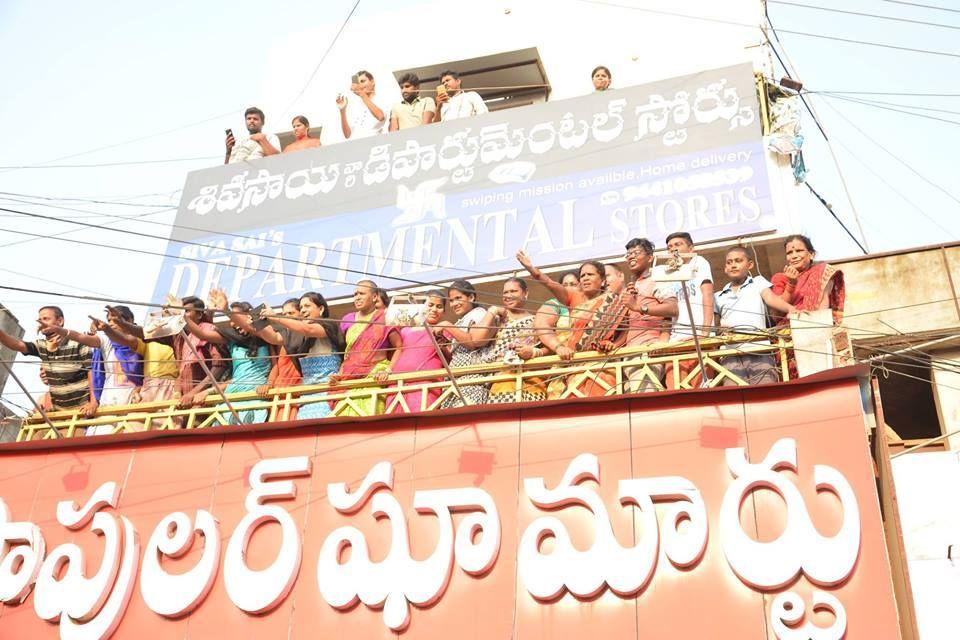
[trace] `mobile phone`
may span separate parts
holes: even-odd
[[[255,330],[259,331],[269,325],[269,319],[261,317],[262,313],[268,309],[267,305],[262,303],[251,311],[252,320],[251,324]]]
[[[358,84],[359,82],[359,74],[355,74],[351,76],[351,83],[354,84]]]
[[[233,135],[232,130],[233,129],[227,128],[225,131],[227,137],[229,137]]]

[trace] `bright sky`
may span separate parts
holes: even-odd
[[[287,129],[269,115],[287,105],[298,95],[355,0],[296,1],[268,4],[261,1],[133,3],[116,0],[96,3],[0,1],[0,57],[5,63],[0,118],[8,124],[0,154],[0,166],[97,165],[147,160],[192,159],[187,161],[130,165],[0,170],[0,207],[167,236],[174,211],[130,205],[176,206],[186,172],[221,162],[224,127],[243,132],[242,111],[249,104],[263,105],[268,114],[267,130]],[[960,239],[960,193],[952,149],[960,144],[960,92],[951,97],[851,95],[845,97],[892,103],[867,105],[821,96],[808,97],[830,138],[874,253]],[[770,0],[769,13],[776,28],[944,52],[954,56],[910,52],[781,33],[782,45],[808,90],[845,92],[952,93],[960,67],[960,6],[947,0],[923,0],[924,8],[890,0]],[[150,296],[160,257],[21,235],[16,231],[163,253],[167,243],[0,212],[0,285],[141,300]],[[807,116],[804,126],[809,183],[833,204],[838,215],[857,233],[837,169],[815,124]],[[99,315],[103,304],[0,290],[0,301],[14,313],[32,338],[37,306],[52,302],[65,308],[70,328],[84,329],[87,314]],[[817,201],[803,193],[803,231],[812,236],[824,259],[856,255],[859,251]],[[596,30],[610,20],[642,20],[645,15],[622,6],[644,6],[644,0],[611,0],[612,5],[595,4]],[[419,1],[362,0],[346,30],[362,29],[365,20]],[[932,26],[813,10],[810,5],[952,26]],[[10,194],[123,202],[113,205],[55,200],[46,202],[76,211],[38,206],[37,200]],[[40,389],[36,365],[20,364],[15,368],[30,389]],[[312,100],[323,88],[312,87],[292,111],[316,112]],[[30,404],[10,381],[2,397],[23,407]],[[309,47],[290,46],[297,34],[308,39]],[[524,0],[499,0],[505,9]],[[110,216],[141,217],[135,224]],[[459,28],[451,11],[451,29]]]

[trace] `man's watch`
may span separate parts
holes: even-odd
[[[641,305],[640,309],[641,313],[645,315],[649,315],[649,305],[645,303]]]

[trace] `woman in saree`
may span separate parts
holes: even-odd
[[[302,344],[288,340],[274,340],[272,334],[268,340],[266,333],[267,326],[262,330],[258,330],[251,325],[245,323],[245,317],[241,314],[231,316],[235,323],[251,335],[256,334],[271,346],[271,354],[274,359],[272,368],[267,383],[258,387],[257,392],[259,397],[266,399],[270,396],[270,389],[300,386],[303,382],[300,361],[302,354],[299,350]],[[299,299],[291,298],[284,302],[281,309],[281,315],[285,317],[299,317]],[[260,320],[269,319],[275,315],[272,309],[261,310]],[[287,419],[294,419],[296,411],[294,407]],[[223,293],[225,299],[225,292],[219,291]]]
[[[427,293],[427,299],[424,305],[424,316],[425,326],[404,326],[399,329],[401,344],[400,348],[394,350],[389,370],[393,373],[404,373],[444,369],[444,361],[434,345],[434,341],[447,343],[437,325],[440,321],[445,310],[445,295],[443,291],[435,290]],[[402,392],[390,395],[387,400],[390,413],[412,413],[429,410],[443,392],[440,388],[427,390],[425,405],[422,401],[423,391]],[[441,346],[443,357],[449,360],[449,347]],[[422,384],[425,380],[414,384]]]
[[[797,234],[786,237],[785,246],[787,263],[783,271],[774,275],[771,279],[773,293],[800,311],[813,311],[831,308],[834,325],[839,325],[842,321],[845,296],[845,285],[842,271],[824,262],[814,262],[816,253],[810,238]],[[790,320],[786,317],[780,320],[781,325],[788,324]]]
[[[842,324],[845,296],[845,285],[842,271],[826,263],[814,262],[815,250],[810,239],[803,235],[795,234],[785,238],[786,264],[783,271],[772,276],[771,281],[773,293],[792,306],[799,312],[831,309],[833,326]],[[791,380],[798,377],[797,361],[792,353],[787,358],[788,374]],[[779,327],[789,326],[790,315],[781,318],[778,323]]]
[[[445,339],[450,340],[450,356],[449,363],[455,374],[457,368],[467,367],[484,363],[486,340],[476,340],[472,333],[473,326],[481,326],[486,315],[486,310],[476,304],[476,290],[468,280],[457,279],[447,288],[447,298],[451,309],[458,318],[454,324],[443,320],[436,325]],[[455,394],[450,396],[444,402],[441,408],[451,408],[467,405],[482,405],[487,401],[488,386],[481,384],[468,384],[468,381],[483,377],[478,374],[457,377],[458,385],[463,398]]]
[[[377,309],[378,287],[373,281],[361,280],[356,285],[353,300],[356,312],[345,318],[340,325],[345,335],[345,351],[340,370],[329,377],[329,383],[336,384],[343,380],[357,380],[369,378],[378,383],[386,382],[390,372],[390,354],[402,345],[398,328],[386,326],[384,309]],[[350,390],[347,397],[339,401],[333,409],[333,415],[346,416],[373,415],[382,412],[385,405],[383,394],[375,401],[369,386]]]
[[[628,311],[619,294],[607,291],[605,266],[597,261],[588,261],[581,265],[578,273],[580,285],[578,290],[568,291],[566,301],[569,308],[569,315],[558,318],[554,330],[541,326],[540,339],[544,346],[563,360],[570,360],[575,353],[587,351],[609,352],[615,347],[618,337],[623,335],[623,326],[626,320]],[[573,396],[604,396],[610,388],[615,387],[616,377],[612,372],[600,371],[593,374],[577,373],[551,381],[548,387],[548,398],[553,399],[561,397],[569,388]]]
[[[502,295],[503,307],[490,307],[480,325],[471,329],[471,333],[478,342],[493,342],[482,358],[485,363],[501,362],[513,366],[518,359],[524,361],[543,355],[545,351],[537,346],[536,330],[534,326],[534,315],[524,308],[528,294],[527,284],[519,278],[511,278],[504,282]],[[487,404],[510,403],[517,401],[514,381],[493,382],[489,387]],[[526,378],[522,386],[519,402],[533,402],[546,400],[546,388],[541,378]]]
[[[269,315],[270,325],[256,330],[241,317],[230,316],[242,328],[249,333],[254,333],[272,346],[281,348],[297,364],[302,380],[296,384],[311,385],[325,383],[340,369],[345,342],[338,323],[329,317],[329,311],[325,298],[317,292],[306,292],[299,300],[299,317],[293,317],[285,311],[282,315]],[[327,393],[322,393],[300,397],[313,402],[301,404],[298,410],[289,412],[288,419],[312,419],[326,417],[331,413],[330,403],[322,399]],[[279,383],[274,386],[297,386]]]
[[[272,366],[272,361],[269,345],[260,338],[244,330],[233,318],[241,318],[248,324],[252,323],[252,306],[245,302],[236,302],[228,304],[222,292],[215,290],[211,292],[211,308],[225,312],[229,309],[231,317],[230,325],[226,327],[218,326],[211,328],[196,323],[189,314],[185,316],[186,328],[189,332],[198,338],[212,344],[225,345],[229,353],[231,368],[230,380],[223,392],[229,394],[254,391],[260,386],[267,383]],[[225,405],[220,405],[216,408],[226,415],[227,424],[252,424],[266,422],[269,413],[266,408],[240,410],[252,402],[231,403],[232,407],[238,411],[236,415]]]

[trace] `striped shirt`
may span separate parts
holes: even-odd
[[[79,408],[89,400],[88,374],[91,365],[92,349],[75,341],[64,340],[56,349],[51,349],[46,339],[40,339],[34,342],[25,342],[26,355],[41,358],[41,365],[47,376],[53,410],[63,410]]]

